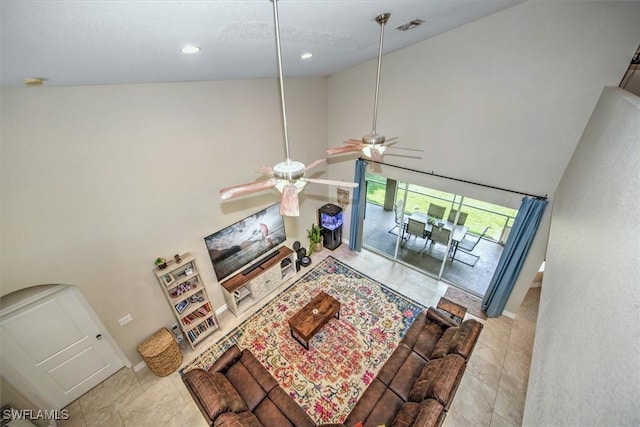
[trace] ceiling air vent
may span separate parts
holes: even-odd
[[[419,19],[415,19],[413,20],[408,22],[404,24],[397,27],[395,28],[398,30],[403,31],[407,31],[415,28],[423,24],[426,21]]]

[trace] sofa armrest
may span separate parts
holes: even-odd
[[[434,399],[440,402],[444,407],[445,411],[447,411],[464,373],[466,366],[464,358],[456,354],[451,354],[444,357],[430,361],[425,365],[410,391],[408,401],[413,402],[421,402],[427,399]]]
[[[207,372],[197,368],[191,371],[190,371],[183,375],[182,379],[185,386],[189,392],[197,406],[201,412],[206,421],[208,425],[213,425],[214,421],[211,417],[209,417],[207,409],[202,405],[201,398],[196,391],[192,388],[191,383],[192,382],[187,379],[191,376],[201,376]]]
[[[392,425],[394,427],[412,427],[416,426],[425,427],[440,427],[445,417],[444,407],[441,403],[434,399],[426,399],[420,403],[410,402],[405,403],[396,415]]]
[[[209,367],[208,372],[212,373],[217,372],[223,372],[225,371],[238,360],[239,360],[242,354],[238,346],[235,344],[231,347],[221,356]]]
[[[442,329],[446,329],[450,327],[454,327],[458,326],[458,324],[439,310],[433,307],[429,307],[427,311],[427,318],[432,321],[438,324]]]
[[[187,388],[206,419],[210,424],[216,420],[219,415],[225,412],[244,412],[248,410],[247,405],[229,381],[220,373],[210,373],[201,369],[197,368],[186,373],[183,377],[183,382]]]

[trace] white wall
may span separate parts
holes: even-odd
[[[640,2],[560,2],[543,1],[523,3],[410,47],[385,55],[383,59],[377,130],[388,137],[400,136],[400,145],[425,149],[422,161],[386,156],[386,162],[411,168],[535,194],[552,196],[603,86],[618,84],[637,46],[640,24]],[[329,140],[332,147],[349,137],[360,137],[370,131],[375,78],[375,62],[369,62],[329,77]],[[544,258],[550,214],[550,204],[518,282],[506,307],[507,311],[515,313]],[[521,196],[422,176],[414,178],[413,182],[516,208],[520,205]],[[343,156],[332,161],[330,172],[342,175],[353,172],[354,162]],[[390,168],[384,171],[399,177],[409,175]]]
[[[636,217],[640,209],[640,201],[637,196],[640,185],[640,98],[618,88],[605,88],[557,190],[549,239],[548,256],[545,269],[523,425],[530,426],[640,425],[640,293],[638,285],[640,274],[640,226]]]
[[[152,271],[155,257],[193,252],[205,274],[206,286],[216,308],[225,304],[205,248],[203,237],[279,200],[275,189],[256,196],[221,203],[217,192],[223,187],[248,182],[260,177],[254,170],[262,164],[273,165],[285,158],[277,80],[242,81],[54,88],[31,88],[2,90],[2,200],[1,295],[36,284],[57,283],[78,285],[133,365],[141,361],[135,346],[160,327],[176,322]],[[291,156],[306,163],[325,156],[327,124],[326,78],[286,80]],[[326,202],[326,187],[309,185],[303,194],[300,218],[285,221],[290,242],[297,238],[307,245],[305,229],[314,221],[317,208]],[[116,321],[130,312],[135,321],[121,328]],[[316,170],[322,174],[328,167],[322,166]]]

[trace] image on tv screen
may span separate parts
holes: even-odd
[[[286,240],[284,221],[279,211],[281,204],[275,204],[217,232],[205,237],[205,242],[217,279],[222,280],[276,247]]]

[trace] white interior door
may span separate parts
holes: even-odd
[[[0,323],[0,334],[3,362],[9,365],[9,377],[18,374],[17,380],[31,389],[27,394],[36,393],[39,400],[47,405],[49,409],[61,409],[101,382],[124,366],[123,360],[119,356],[114,344],[84,300],[75,287],[67,286],[55,292],[2,316]]]

